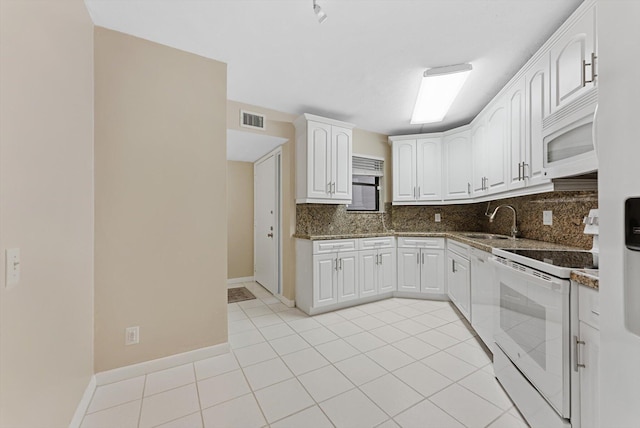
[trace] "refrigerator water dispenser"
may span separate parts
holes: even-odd
[[[640,198],[628,198],[625,203],[625,257],[624,290],[625,326],[631,332],[640,336]]]

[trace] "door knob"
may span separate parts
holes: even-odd
[[[268,233],[267,236],[271,238],[273,238],[274,234],[273,236],[273,233]]]

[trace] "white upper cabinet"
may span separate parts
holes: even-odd
[[[543,136],[542,131],[543,119],[550,114],[550,65],[549,54],[545,52],[527,71],[525,75],[525,154],[524,175],[527,185],[531,186],[548,182],[543,173]]]
[[[524,77],[513,84],[511,88],[507,91],[506,100],[507,98],[507,142],[510,153],[510,160],[507,171],[508,175],[508,185],[509,189],[514,189],[524,187],[527,161],[525,135],[525,81]]]
[[[296,127],[296,203],[318,203],[337,204],[350,203],[352,198],[352,131],[353,125],[346,123],[306,114],[298,118],[294,123]]]
[[[471,161],[472,163],[470,134],[468,130],[464,130],[450,134],[444,138],[444,181],[445,185],[444,198],[448,200],[455,199],[466,199],[471,197],[471,186],[472,176]]]
[[[432,138],[428,139],[417,139],[416,143],[417,155],[417,163],[416,167],[417,173],[417,200],[442,200],[442,195],[441,148],[442,146],[441,139],[437,138]]]
[[[473,168],[472,177],[472,193],[474,197],[481,196],[486,193],[487,189],[486,183],[487,179],[486,169],[487,149],[485,143],[485,130],[484,117],[481,116],[476,119],[471,131],[471,141],[472,163]]]
[[[414,201],[416,198],[417,179],[416,170],[417,157],[416,152],[416,139],[411,140],[406,140],[394,141],[392,146],[393,168],[393,175],[392,179],[393,189],[393,202],[401,202]]]
[[[573,156],[563,165],[562,153],[574,153],[562,145],[575,143],[566,139],[559,139],[548,142],[545,150],[543,135],[549,140],[550,130],[573,118],[569,115],[593,107],[597,96],[596,7],[593,1],[587,0],[573,14],[468,126],[439,133],[390,137],[393,147],[393,202],[399,204],[439,202],[447,204],[487,200],[498,194],[503,197],[561,190],[566,183],[551,181],[548,162],[545,170],[545,156],[552,158],[547,152],[557,154],[556,164],[564,169],[554,177],[565,177],[592,171],[598,166],[590,144],[583,144],[576,148],[585,151],[584,157]],[[572,189],[593,189],[594,180],[584,180],[579,184],[572,182]],[[580,144],[588,139],[573,136]],[[440,150],[442,163],[438,163]],[[580,128],[583,133],[590,130]]]
[[[487,115],[485,142],[487,150],[487,175],[486,186],[489,193],[497,193],[507,190],[508,178],[507,180],[508,149],[506,144],[507,116],[506,107],[504,98],[500,98],[490,106]]]
[[[352,200],[352,130],[347,128],[332,126],[331,152],[332,156],[331,168],[332,172],[331,178],[333,183],[332,192],[332,199]]]
[[[441,138],[411,138],[392,141],[393,167],[393,202],[441,201],[442,197],[441,148]]]
[[[597,67],[594,63],[596,59],[596,12],[595,7],[586,8],[583,14],[569,26],[554,44],[550,51],[551,59],[551,114],[562,107],[597,85],[596,71]]]

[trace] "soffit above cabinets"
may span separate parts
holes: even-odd
[[[95,24],[228,63],[228,99],[294,114],[308,112],[354,123],[360,128],[391,135],[440,131],[469,123],[577,7],[582,0],[553,1],[549,0],[377,0],[318,0],[328,19],[320,25],[312,11],[312,0],[218,0],[214,1],[154,0],[85,0]],[[443,123],[411,126],[409,122],[424,69],[466,62],[472,63],[474,70]]]

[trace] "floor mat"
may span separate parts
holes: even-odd
[[[234,303],[247,300],[251,300],[257,298],[245,287],[238,287],[236,288],[232,288],[228,289],[228,303]]]

